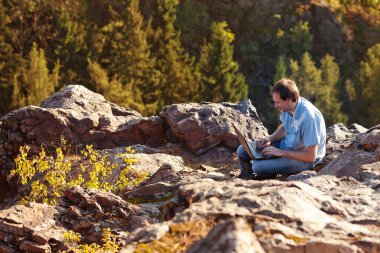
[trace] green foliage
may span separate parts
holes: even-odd
[[[25,204],[29,202],[42,202],[50,204],[55,204],[58,196],[61,196],[64,190],[71,187],[83,183],[82,173],[72,177],[71,172],[72,170],[70,162],[64,162],[64,156],[60,148],[56,148],[56,157],[47,156],[45,151],[43,149],[37,156],[32,159],[28,159],[29,146],[22,146],[20,149],[20,154],[15,158],[16,168],[11,171],[11,175],[18,175],[21,180],[21,184],[25,185],[31,183],[31,190],[30,194],[22,199],[22,203]],[[38,179],[38,175],[43,175],[43,179]]]
[[[335,58],[327,54],[321,61],[321,84],[316,91],[317,95],[316,101],[316,105],[322,113],[324,117],[327,126],[340,122],[346,124],[347,124],[347,116],[341,111],[342,103],[338,99],[338,89],[340,73],[339,72],[339,66],[335,62]]]
[[[246,98],[248,94],[248,86],[242,73],[238,72],[239,68],[238,63],[233,60],[233,52],[234,48],[232,44],[235,38],[233,33],[228,28],[226,22],[221,22],[217,23],[213,23],[211,27],[211,35],[210,42],[204,45],[201,50],[200,69],[202,76],[201,88],[204,100],[215,102],[221,102],[225,101],[236,102]]]
[[[34,158],[28,158],[29,146],[24,146],[20,147],[20,153],[15,159],[15,168],[11,171],[11,175],[18,175],[22,185],[30,184],[31,190],[29,194],[21,200],[23,204],[31,202],[42,202],[50,204],[55,204],[58,197],[62,195],[65,190],[74,186],[79,185],[83,187],[93,188],[116,192],[125,189],[125,187],[137,186],[147,178],[148,174],[137,170],[135,167],[139,160],[133,157],[133,151],[130,147],[126,148],[126,153],[117,155],[122,158],[121,164],[112,164],[108,153],[101,154],[94,150],[92,146],[87,145],[85,150],[80,153],[87,159],[87,164],[80,164],[80,171],[72,166],[72,165],[65,157],[61,148],[56,148],[54,155],[47,155],[44,149]],[[119,167],[120,172],[115,176],[115,168]]]
[[[103,94],[106,99],[122,106],[128,106],[130,98],[126,93],[126,89],[124,89],[122,83],[117,77],[113,77],[110,81],[107,73],[98,63],[88,60],[88,69],[90,76],[91,80],[95,86],[95,90],[99,93]]]
[[[367,110],[362,94],[366,97],[369,89],[363,87],[360,61],[364,59],[368,49],[379,42],[380,13],[379,0],[325,0],[323,6],[312,2],[285,0],[268,4],[266,0],[250,1],[156,0],[141,1],[137,0],[119,1],[32,0],[26,1],[10,0],[0,2],[0,92],[2,96],[0,103],[0,114],[30,103],[38,105],[42,99],[56,89],[72,83],[82,84],[93,90],[101,91],[109,99],[124,106],[134,109],[145,115],[157,114],[163,105],[209,99],[219,95],[225,100],[237,101],[246,94],[244,89],[236,88],[232,75],[219,83],[230,82],[224,89],[230,95],[213,93],[213,89],[205,89],[200,87],[220,80],[222,75],[227,76],[222,69],[206,64],[213,61],[207,54],[218,55],[217,48],[206,48],[213,43],[211,24],[225,20],[229,25],[228,31],[236,37],[233,44],[237,52],[230,53],[240,70],[236,73],[244,74],[238,82],[249,82],[249,96],[261,115],[267,115],[273,112],[265,103],[266,92],[272,80],[287,74],[292,79],[307,75],[315,81],[317,77],[304,56],[307,52],[311,59],[321,59],[327,52],[334,56],[339,64],[339,80],[353,80],[347,85],[340,81],[340,95],[347,103],[343,109],[350,115],[350,121],[362,120],[366,124],[372,124],[375,120],[367,121],[368,115],[356,113],[358,108]],[[340,26],[331,26],[317,19],[326,12],[334,23],[338,22]],[[338,45],[326,36],[335,32],[333,38],[341,37],[344,42],[341,47],[331,48]],[[312,100],[317,101],[317,92],[304,87]],[[273,125],[275,117],[267,116],[266,124]],[[222,58],[229,54],[228,50],[217,56]],[[302,64],[307,64],[309,73],[305,73]],[[286,73],[282,56],[289,68]],[[241,94],[233,94],[237,89]],[[354,100],[353,90],[357,95]]]
[[[116,182],[117,189],[125,189],[126,187],[130,187],[134,186],[139,185],[144,181],[147,179],[148,173],[141,173],[143,172],[137,170],[135,166],[138,164],[140,164],[140,160],[136,158],[133,156],[134,152],[134,151],[131,147],[127,147],[126,152],[122,154],[118,154],[117,157],[121,158],[124,165],[125,164],[126,165],[121,171],[118,175]]]
[[[145,24],[142,16],[139,10],[139,1],[133,0],[124,10],[124,15],[111,10],[112,17],[108,24],[99,29],[99,31],[93,38],[95,46],[94,51],[94,59],[100,63],[95,66],[89,62],[89,70],[91,79],[95,84],[97,91],[102,90],[102,94],[109,99],[112,97],[114,102],[123,106],[134,109],[145,115],[156,113],[158,106],[157,96],[158,92],[159,73],[155,68],[155,58],[151,56],[150,47],[148,44],[148,32],[150,29],[150,24]],[[101,69],[102,80],[111,79],[109,83],[114,85],[99,85],[100,81],[96,81],[96,73]],[[98,86],[103,86],[100,90]],[[104,84],[109,81],[103,81]],[[111,92],[114,95],[110,96]]]
[[[337,122],[347,123],[347,116],[341,111],[342,103],[338,99],[338,91],[340,72],[339,67],[335,62],[334,57],[326,54],[321,61],[321,68],[319,69],[316,67],[314,62],[309,53],[305,53],[302,58],[300,67],[295,60],[290,60],[290,71],[291,73],[290,78],[295,80],[300,90],[300,94],[316,105],[317,108],[321,111],[324,116],[327,127]]]
[[[153,27],[152,36],[152,55],[157,59],[155,67],[159,74],[159,85],[155,100],[157,100],[159,107],[170,104],[193,101],[197,99],[199,90],[199,86],[200,74],[195,65],[194,58],[189,55],[184,49],[180,40],[180,34],[174,26],[176,15],[177,6],[179,2],[178,0],[161,0],[155,2],[153,17],[156,27]]]
[[[286,57],[283,55],[281,55],[278,59],[277,63],[276,64],[276,72],[274,78],[274,83],[282,78],[288,77],[287,76],[287,70]]]
[[[21,72],[18,76],[17,73],[14,80],[13,95],[13,107],[19,107],[31,104],[34,105],[38,105],[45,99],[55,91],[55,87],[59,86],[58,85],[59,79],[59,72],[60,64],[58,60],[55,65],[51,74],[48,69],[44,51],[42,48],[38,49],[36,44],[32,44],[34,45],[29,53],[28,62],[26,62],[27,68],[25,69],[21,68]]]
[[[89,244],[78,244],[80,241],[81,237],[79,233],[76,233],[70,230],[70,231],[64,233],[64,239],[65,243],[69,248],[69,252],[80,253],[114,253],[118,252],[119,248],[119,246],[116,242],[115,234],[114,236],[109,228],[107,229],[103,229],[102,238],[103,244],[102,246],[95,243]]]
[[[344,87],[345,87],[345,91],[347,95],[347,100],[350,102],[352,102],[356,100],[357,99],[357,95],[354,83],[349,79],[348,78],[345,82]]]
[[[380,42],[369,49],[367,52],[365,60],[361,62],[360,75],[360,90],[361,114],[361,118],[362,122],[368,126],[371,126],[379,123],[380,119],[380,101],[379,97],[380,91]]]
[[[295,59],[300,60],[302,56],[303,57],[306,52],[309,52],[312,47],[313,37],[310,31],[308,22],[304,22],[300,21],[295,26],[290,29],[289,38],[290,46],[292,55]]]
[[[292,70],[296,72],[294,74],[292,71],[291,77],[296,81],[297,85],[300,90],[301,95],[309,100],[313,103],[316,101],[317,90],[321,84],[321,71],[316,67],[314,62],[309,53],[305,53],[302,57],[300,65],[298,71],[295,62]]]

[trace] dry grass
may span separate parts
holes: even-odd
[[[215,222],[211,220],[199,220],[183,223],[179,223],[177,224],[173,223],[169,225],[169,232],[159,240],[156,240],[149,243],[143,243],[136,246],[134,253],[179,253],[184,252],[196,241],[200,239],[205,237],[211,229],[214,226]]]

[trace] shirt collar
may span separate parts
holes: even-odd
[[[295,110],[293,116],[292,114],[288,112],[288,113],[292,118],[297,119],[301,116],[300,114],[300,110],[302,109],[300,109],[302,102],[303,104],[303,98],[301,97],[300,96],[297,102]]]

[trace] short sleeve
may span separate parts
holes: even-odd
[[[303,135],[302,137],[305,147],[317,145],[321,143],[322,136],[321,133],[321,123],[320,119],[317,118],[319,117],[314,117],[309,115],[309,117],[303,122],[305,122],[303,130]]]

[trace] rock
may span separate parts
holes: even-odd
[[[364,182],[372,188],[377,191],[380,192],[380,162],[374,162],[376,163],[366,164],[361,166],[359,174],[360,178],[360,180]]]
[[[302,181],[308,178],[313,177],[317,175],[317,172],[312,170],[307,170],[309,171],[304,171],[300,173],[293,175],[288,176],[287,179],[289,181]]]
[[[378,159],[377,150],[380,146],[380,131],[378,126],[370,129],[366,132],[362,134],[358,134],[354,140],[350,141],[345,141],[334,143],[329,141],[327,144],[327,153],[326,160],[331,160],[331,162],[320,170],[317,174],[322,175],[334,175],[338,177],[348,176],[352,176],[360,180],[360,171],[362,165],[376,162]],[[331,157],[333,153],[336,153],[335,157]]]
[[[130,238],[129,241],[132,242],[137,242],[141,243],[148,242],[155,240],[159,240],[162,237],[168,232],[169,232],[169,226],[166,222],[162,222],[164,223],[154,224],[145,228],[141,228],[137,229],[132,233]]]
[[[368,129],[356,123],[353,124],[348,127],[348,128],[350,131],[356,134],[365,133]]]
[[[309,242],[305,245],[305,252],[310,253],[328,252],[331,253],[339,253],[343,252],[350,253],[363,253],[363,250],[354,245],[350,245],[350,244],[332,240],[328,239],[320,239],[316,240],[313,240]]]
[[[331,162],[317,173],[320,175],[334,175],[338,177],[352,176],[358,179],[360,178],[359,176],[361,165],[367,164],[375,162],[375,159],[373,153],[355,149],[354,148],[345,152],[335,160]]]
[[[380,195],[372,189],[351,178],[337,178],[333,176],[315,176],[299,182],[283,182],[275,180],[257,181],[245,181],[237,179],[226,181],[216,181],[209,179],[201,179],[196,182],[180,186],[176,205],[171,204],[171,208],[176,208],[177,212],[172,220],[174,222],[183,222],[200,217],[221,220],[236,217],[241,217],[254,220],[254,232],[265,251],[270,252],[302,252],[305,247],[309,248],[312,253],[319,249],[327,249],[319,252],[346,252],[359,252],[364,251],[364,245],[361,241],[363,237],[370,238],[366,247],[375,250],[380,239],[380,224],[375,220],[380,220],[379,211]],[[162,209],[169,213],[171,209]],[[181,205],[183,209],[178,209]],[[350,238],[349,243],[346,238]]]
[[[29,241],[23,241],[20,246],[20,249],[25,252],[29,252],[44,253],[48,253],[52,252],[50,246],[46,244],[44,245],[40,245],[36,243]]]
[[[339,141],[352,140],[355,136],[355,134],[353,133],[341,123],[337,124],[335,124],[331,126],[326,130],[327,134],[327,139],[330,140],[335,141]]]
[[[158,182],[160,183],[149,184],[135,190],[131,191],[127,193],[122,196],[129,202],[133,203],[137,203],[158,202],[165,201],[172,198],[178,186],[171,184],[162,182]]]
[[[214,227],[205,238],[198,241],[185,252],[192,253],[208,253],[206,252],[215,253],[223,252],[226,253],[264,253],[264,251],[256,237],[252,232],[250,227],[245,220],[241,218],[231,219],[221,221],[216,225]]]
[[[367,151],[372,151],[376,150],[376,148],[380,146],[380,125],[378,125],[370,129],[365,133],[363,135],[360,140],[359,144],[359,148],[363,149]]]
[[[105,100],[103,96],[93,92],[80,85],[69,85],[61,91],[54,94],[41,103],[41,107],[33,106],[29,106],[13,111],[2,117],[2,132],[7,133],[4,138],[9,154],[13,155],[18,152],[18,147],[23,144],[35,145],[38,149],[40,145],[59,145],[61,136],[66,139],[68,144],[73,146],[93,144],[95,148],[101,149],[132,145],[138,143],[154,146],[162,145],[167,140],[165,132],[164,121],[159,117],[143,118],[138,112],[118,106]]]
[[[63,235],[66,230],[59,223],[58,218],[64,211],[64,209],[57,207],[49,206],[45,204],[31,203],[28,206],[16,205],[0,211],[0,231],[5,234],[8,239],[3,238],[8,244],[27,252],[51,252],[51,246],[47,243],[54,239],[56,245],[53,247],[57,250],[63,248]]]
[[[232,127],[232,123],[236,124],[249,138],[254,139],[261,137],[267,134],[267,130],[262,124],[257,114],[255,109],[251,104],[249,100],[244,100],[238,104],[224,103],[219,104],[207,103],[203,103],[177,104],[164,107],[161,113],[171,128],[176,137],[186,145],[190,151],[197,155],[200,155],[219,145],[232,149],[236,149],[239,143]]]
[[[136,213],[139,208],[127,202],[120,197],[112,193],[97,189],[90,188],[88,189],[84,189],[78,186],[74,187],[66,190],[65,195],[70,201],[84,209],[92,210],[97,209],[101,211],[104,210],[111,210],[117,208],[122,208],[131,215]]]
[[[0,243],[0,253],[12,253],[16,252],[15,249],[12,248],[7,246]]]

